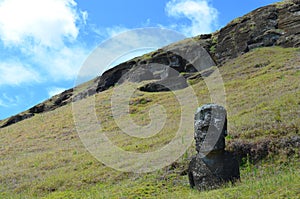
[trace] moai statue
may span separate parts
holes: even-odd
[[[224,107],[214,104],[207,104],[197,109],[195,116],[194,127],[195,129],[194,136],[196,143],[197,154],[192,159],[189,165],[188,174],[190,186],[199,190],[206,190],[218,188],[221,185],[229,181],[234,182],[240,178],[239,165],[235,157],[229,152],[225,151],[225,138],[227,135],[227,114]]]

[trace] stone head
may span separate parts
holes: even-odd
[[[195,115],[194,126],[195,129],[194,136],[196,143],[196,149],[198,153],[207,153],[215,151],[220,151],[224,150],[225,146],[225,138],[227,135],[227,114],[225,108],[216,104],[207,104],[198,108]]]

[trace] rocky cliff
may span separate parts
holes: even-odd
[[[271,46],[294,47],[300,47],[300,1],[296,0],[287,2],[271,5],[259,8],[244,16],[236,19],[231,22],[225,27],[216,33],[212,34],[210,42],[211,42],[210,51],[218,64],[222,64],[227,60],[238,56],[254,48]]]
[[[53,110],[69,103],[108,89],[116,84],[126,81],[139,82],[145,80],[153,80],[165,82],[173,82],[172,78],[177,75],[169,71],[169,67],[179,72],[192,73],[197,71],[206,69],[214,65],[221,66],[230,59],[235,58],[255,48],[271,46],[292,47],[300,47],[300,0],[292,0],[290,1],[285,1],[259,8],[243,16],[232,21],[223,28],[218,31],[211,34],[201,35],[172,44],[163,48],[140,57],[138,57],[118,65],[85,84],[80,86],[80,92],[73,92],[74,90],[70,89],[43,102],[22,113],[18,114],[0,122],[0,128],[2,128],[31,117],[35,114]],[[213,59],[200,59],[198,68],[194,63],[190,61],[188,55],[196,52],[203,57],[209,57],[204,54],[208,52]],[[144,91],[164,91],[169,90],[164,87],[159,87],[160,84],[152,83],[140,88]],[[179,89],[187,86],[186,82],[178,82],[175,87]],[[183,53],[188,57],[183,57],[179,55]],[[200,49],[206,49],[206,51],[198,52]],[[190,77],[187,74],[185,78]]]
[[[98,80],[97,92],[105,90],[112,86],[119,81],[122,75],[129,71],[134,71],[138,68],[148,67],[155,68],[157,64],[161,64],[172,67],[179,72],[195,72],[195,66],[191,63],[175,53],[179,49],[182,51],[192,49],[191,45],[199,45],[206,49],[213,58],[216,65],[220,66],[230,59],[235,58],[255,48],[272,46],[291,47],[300,47],[300,0],[293,0],[278,3],[259,8],[243,16],[232,21],[226,26],[215,33],[202,35],[170,45],[156,51],[121,64],[105,72]],[[205,69],[215,63],[207,62],[203,64],[202,68]],[[159,77],[148,75],[148,79],[159,79]],[[139,80],[137,76],[146,74],[141,72],[134,76]]]

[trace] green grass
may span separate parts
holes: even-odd
[[[300,49],[272,47],[257,49],[227,63],[219,69],[225,84],[227,102],[229,135],[226,140],[229,145],[239,142],[256,144],[266,140],[273,144],[274,148],[265,159],[258,161],[255,165],[246,160],[241,168],[241,181],[233,185],[228,184],[217,190],[201,192],[189,189],[188,179],[186,175],[181,175],[186,170],[190,157],[196,152],[192,145],[185,154],[177,160],[175,164],[147,174],[140,174],[120,172],[107,167],[92,156],[85,148],[79,138],[74,125],[71,104],[50,112],[39,114],[33,117],[6,128],[0,129],[0,198],[172,198],[299,198],[300,194],[299,163],[299,149],[292,146],[282,146],[280,141],[299,135],[300,123],[300,74],[299,70],[300,56]],[[151,138],[141,139],[131,137],[122,132],[112,117],[110,99],[113,89],[96,94],[96,112],[107,135],[114,144],[128,151],[143,152],[154,151],[164,146],[173,139],[178,128],[178,122],[181,113],[180,106],[173,94],[169,92],[157,93],[147,93],[136,91],[130,100],[130,115],[135,124],[146,125],[150,122],[149,111],[153,106],[158,104],[164,106],[167,114],[166,123],[161,132]],[[202,79],[192,80],[192,85],[198,97],[199,105],[211,102],[208,90],[205,83]],[[294,151],[291,155],[288,151]]]
[[[220,189],[216,190],[200,192],[190,189],[187,181],[187,177],[174,174],[162,177],[158,177],[162,174],[158,172],[140,176],[133,176],[132,179],[126,179],[119,181],[102,183],[98,183],[93,186],[88,186],[83,189],[68,189],[61,191],[51,192],[42,198],[48,199],[79,198],[139,198],[198,198],[295,198],[299,197],[300,191],[299,163],[295,162],[291,162],[287,164],[280,164],[269,161],[270,162],[254,166],[250,164],[246,167],[242,167],[241,172],[242,181],[238,182],[234,185],[229,183],[225,185]],[[25,198],[27,195],[19,195],[3,192],[0,196],[9,198]],[[27,198],[38,198],[41,196],[35,196],[31,195]]]

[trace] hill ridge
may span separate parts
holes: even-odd
[[[124,72],[133,71],[143,65],[150,66],[157,63],[162,64],[169,62],[170,58],[176,56],[181,66],[174,68],[180,72],[193,72],[192,65],[168,50],[175,46],[181,48],[190,45],[189,40],[196,41],[197,45],[201,45],[211,56],[217,66],[221,66],[228,61],[250,51],[255,48],[272,46],[291,47],[300,47],[300,0],[293,0],[273,4],[259,8],[247,14],[232,21],[218,31],[210,34],[201,35],[171,44],[158,50],[120,64],[106,71],[100,76],[84,84],[79,86],[82,91],[78,93],[74,93],[74,88],[65,91],[33,107],[28,110],[8,118],[4,120],[0,121],[0,129],[29,118],[37,114],[54,110],[59,107],[63,106],[72,102],[95,94],[95,93],[104,91],[113,86],[120,80],[121,76]]]

